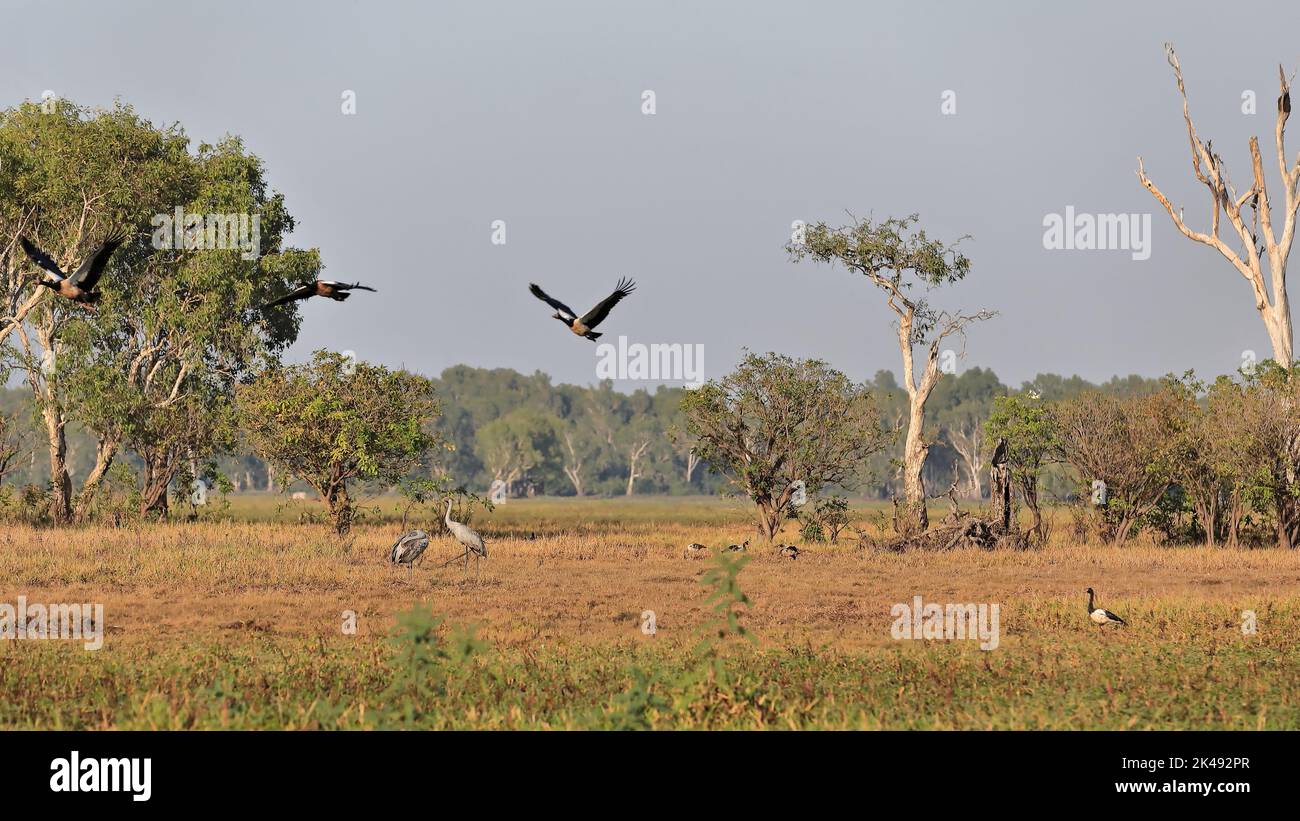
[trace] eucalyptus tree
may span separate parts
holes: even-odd
[[[902,361],[903,386],[909,401],[907,430],[903,450],[903,483],[908,512],[907,520],[900,523],[904,531],[924,530],[928,527],[923,472],[930,445],[924,434],[925,404],[944,373],[939,364],[942,343],[950,337],[959,337],[964,345],[966,328],[972,323],[992,318],[993,311],[983,310],[970,314],[937,310],[914,291],[918,287],[929,289],[958,282],[970,271],[970,260],[952,244],[930,239],[922,229],[913,228],[918,218],[915,214],[902,218],[891,218],[878,222],[859,220],[835,229],[822,222],[808,226],[802,241],[793,241],[786,247],[794,260],[810,259],[822,263],[837,264],[864,277],[884,294],[886,304],[896,316],[895,330]],[[914,348],[921,347],[924,357],[918,375],[914,353]]]
[[[186,140],[176,129],[154,129],[126,106],[94,112],[60,101],[44,108],[30,103],[0,113],[0,245],[4,249],[0,283],[4,315],[0,322],[0,344],[8,343],[8,353],[24,375],[44,426],[48,447],[53,516],[60,523],[72,517],[72,486],[67,464],[66,428],[69,422],[68,369],[61,360],[67,346],[66,333],[71,326],[101,322],[99,314],[114,301],[123,260],[132,254],[125,246],[116,254],[100,284],[105,297],[96,311],[55,297],[37,284],[42,274],[20,251],[17,240],[23,235],[52,255],[65,271],[75,270],[74,261],[93,251],[108,234],[139,226],[144,215],[165,208],[174,190],[185,185],[187,167]]]
[[[0,114],[0,149],[6,161],[0,240],[8,245],[2,270],[8,314],[0,332],[25,375],[47,428],[56,520],[71,519],[74,501],[66,461],[66,424],[75,418],[97,436],[96,458],[75,503],[83,512],[120,451],[128,447],[143,458],[142,494],[147,511],[166,512],[168,486],[182,465],[206,461],[230,439],[222,415],[228,416],[233,386],[252,371],[270,365],[298,333],[296,308],[263,315],[256,307],[290,283],[315,276],[321,269],[317,253],[282,248],[282,238],[294,227],[281,196],[267,189],[262,163],[234,137],[190,151],[190,142],[178,125],[160,129],[138,117],[127,105],[96,112],[61,101],[51,112],[29,104]],[[34,268],[13,251],[19,234],[38,240],[69,268],[108,232],[126,226],[131,232],[100,281],[104,296],[93,311],[51,299],[35,285]],[[256,237],[222,238],[217,234],[236,215],[257,229]],[[157,229],[179,209],[188,216],[176,231]]]
[[[234,386],[252,373],[274,365],[283,349],[297,337],[297,310],[260,311],[258,306],[285,283],[313,278],[321,269],[317,252],[283,248],[283,236],[294,228],[282,195],[267,190],[262,161],[246,152],[239,140],[231,137],[216,145],[201,144],[191,162],[192,193],[182,206],[185,213],[204,215],[249,215],[249,223],[258,226],[256,257],[242,247],[212,247],[212,240],[182,244],[150,242],[120,279],[116,297],[72,344],[75,377],[70,380],[84,423],[100,436],[99,457],[81,496],[87,497],[119,448],[126,446],[143,460],[142,512],[165,513],[168,487],[183,465],[190,471],[232,445],[236,434],[230,421]]]

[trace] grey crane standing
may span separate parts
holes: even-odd
[[[450,517],[452,500],[449,496],[446,500],[446,512],[444,518],[444,522],[454,537],[465,549],[464,554],[455,558],[464,558],[466,573],[468,569],[469,554],[474,553],[477,579],[479,575],[479,563],[481,559],[487,557],[486,545],[478,533],[464,524],[453,521]]]

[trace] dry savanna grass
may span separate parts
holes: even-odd
[[[101,602],[108,630],[103,649],[89,653],[74,642],[0,641],[0,682],[7,693],[31,693],[0,708],[0,726],[129,727],[588,727],[1300,727],[1294,670],[1300,669],[1300,551],[1163,547],[1142,542],[1121,548],[1069,544],[1058,538],[1042,550],[892,554],[860,548],[849,534],[838,544],[806,544],[798,561],[781,558],[755,539],[737,580],[751,602],[741,619],[754,641],[731,637],[717,645],[732,678],[690,675],[715,614],[703,576],[714,560],[682,557],[690,541],[719,548],[751,534],[749,512],[739,500],[516,500],[473,522],[489,541],[480,579],[449,560],[459,552],[449,534],[437,532],[422,564],[411,571],[388,566],[385,553],[402,529],[384,504],[344,540],[265,499],[240,500],[227,511],[230,521],[63,530],[5,529],[0,537],[0,602]],[[416,607],[446,618],[433,632],[447,641],[464,624],[484,643],[451,674],[446,659],[418,674],[442,682],[439,692],[409,698],[388,692],[403,649],[391,639],[398,614]],[[999,605],[999,647],[985,653],[971,640],[896,641],[890,607],[916,596],[927,602]],[[1085,587],[1130,622],[1127,628],[1098,627],[1085,614]],[[435,514],[415,512],[407,526],[434,528]],[[1257,633],[1242,633],[1243,610],[1256,613]],[[642,632],[643,611],[655,613],[656,634]],[[356,613],[356,634],[344,634],[345,612]]]

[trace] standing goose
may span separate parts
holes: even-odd
[[[746,552],[749,543],[749,539],[747,539],[741,544],[730,544],[726,550],[734,552]]]
[[[606,318],[614,306],[633,291],[636,286],[632,280],[621,277],[614,292],[581,317],[565,304],[549,296],[538,285],[530,283],[529,289],[534,296],[548,304],[557,311],[553,316],[568,326],[572,333],[594,341],[603,335],[592,330]]]
[[[1094,623],[1101,624],[1126,624],[1126,622],[1119,616],[1107,610],[1095,607],[1094,600],[1094,592],[1091,587],[1086,590],[1088,597],[1088,603],[1087,608],[1090,618]]]
[[[316,280],[311,283],[303,285],[280,298],[265,304],[263,308],[274,307],[298,300],[303,300],[316,296],[321,296],[337,301],[345,301],[350,295],[349,291],[356,290],[362,290],[376,292],[374,288],[357,283],[343,283],[326,280]]]
[[[67,276],[53,258],[44,252],[25,237],[20,236],[20,243],[28,257],[49,274],[38,282],[61,296],[92,309],[102,296],[95,288],[113,253],[125,241],[125,233],[114,233],[107,238],[92,255],[88,256],[71,276]]]

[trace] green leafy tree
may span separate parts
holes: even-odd
[[[769,541],[778,531],[788,512],[796,481],[802,481],[809,494],[828,486],[850,486],[860,478],[861,467],[868,457],[884,448],[890,437],[879,425],[878,414],[868,390],[819,360],[797,360],[773,353],[763,356],[747,353],[737,369],[721,380],[713,380],[683,396],[682,409],[686,417],[686,431],[695,441],[699,455],[756,504],[760,534]]]
[[[543,465],[554,465],[560,458],[560,438],[559,425],[555,417],[527,408],[519,408],[487,424],[477,431],[476,440],[480,455],[494,480],[500,480],[510,489],[518,479],[531,478]]]
[[[1033,516],[1033,530],[1039,541],[1043,538],[1043,524],[1039,494],[1039,483],[1044,465],[1057,450],[1053,416],[1047,402],[1026,394],[999,396],[994,400],[986,425],[985,455],[992,455],[1000,439],[1006,441],[1006,454],[1012,482],[1019,490],[1023,501]]]
[[[317,253],[281,248],[282,236],[294,228],[281,196],[268,191],[261,162],[233,138],[189,152],[189,140],[178,127],[157,128],[121,104],[107,111],[90,111],[60,100],[51,112],[30,104],[0,114],[0,242],[8,242],[0,280],[14,309],[12,322],[0,323],[0,343],[9,341],[42,416],[49,445],[51,482],[57,521],[86,515],[99,485],[124,447],[144,460],[141,497],[151,513],[166,513],[169,483],[185,465],[193,472],[231,442],[227,423],[234,384],[251,371],[269,365],[297,333],[296,307],[265,317],[255,308],[287,283],[315,276],[320,268]],[[93,312],[54,297],[34,283],[33,266],[14,249],[21,233],[52,253],[68,271],[115,229],[131,229],[99,283],[103,296]],[[210,248],[213,229],[191,226],[181,247],[173,247],[171,231],[155,229],[158,214],[170,217],[178,206],[191,216],[236,214],[259,226],[260,257],[241,247]],[[78,494],[73,497],[68,465],[67,431],[70,421],[79,423],[95,435],[94,459]]]
[[[1116,396],[1090,392],[1054,405],[1051,412],[1055,435],[1054,448],[1060,458],[1074,468],[1085,495],[1091,497],[1093,481],[1105,482],[1105,502],[1101,507],[1102,540],[1119,544],[1127,540],[1138,523],[1159,504],[1174,481],[1184,423],[1183,398],[1178,391],[1169,388],[1144,396]]]
[[[299,479],[317,491],[327,505],[337,532],[344,535],[351,527],[355,504],[347,491],[349,480],[366,479],[393,486],[419,466],[427,453],[440,442],[436,435],[426,432],[440,413],[432,384],[424,377],[350,359],[331,352],[317,351],[310,363],[273,369],[237,389],[236,398],[240,422],[257,453],[283,475]]]
[[[245,153],[239,140],[231,138],[216,146],[202,145],[191,162],[192,191],[183,211],[192,214],[246,214],[259,225],[260,254],[255,258],[238,248],[141,248],[119,277],[115,298],[106,302],[96,323],[82,323],[69,336],[70,388],[82,422],[98,435],[97,461],[83,488],[78,506],[86,504],[100,477],[121,447],[128,447],[143,459],[142,513],[165,514],[169,486],[183,465],[198,479],[196,465],[233,446],[236,431],[230,421],[235,384],[254,370],[272,366],[297,333],[296,307],[265,314],[258,307],[284,283],[313,278],[321,271],[317,252],[281,248],[282,236],[294,227],[281,196],[266,189],[261,161]]]
[[[1277,542],[1282,547],[1293,548],[1300,544],[1300,365],[1284,367],[1271,360],[1265,360],[1243,379],[1239,389],[1230,390],[1220,382],[1220,391],[1212,391],[1210,401],[1221,430],[1212,453],[1215,465],[1240,488],[1254,508],[1270,515],[1275,529]]]
[[[26,259],[18,244],[19,235],[27,237],[54,257],[65,271],[75,270],[77,263],[113,233],[139,227],[144,216],[170,207],[172,192],[185,183],[186,139],[177,132],[155,129],[122,104],[108,111],[90,112],[62,100],[50,109],[28,103],[0,113],[0,247],[5,248],[0,283],[8,310],[6,320],[0,323],[0,344],[18,341],[11,349],[43,422],[48,447],[53,516],[57,523],[72,519],[72,487],[67,460],[68,407],[65,329],[72,325],[104,321],[85,308],[57,297],[38,284],[42,272]],[[123,248],[100,282],[105,298],[98,307],[108,313],[117,293],[115,279],[131,249]]]
[[[600,460],[602,443],[589,425],[581,424],[576,418],[560,424],[558,435],[563,473],[572,486],[576,496],[583,497],[590,485],[592,475]]]

